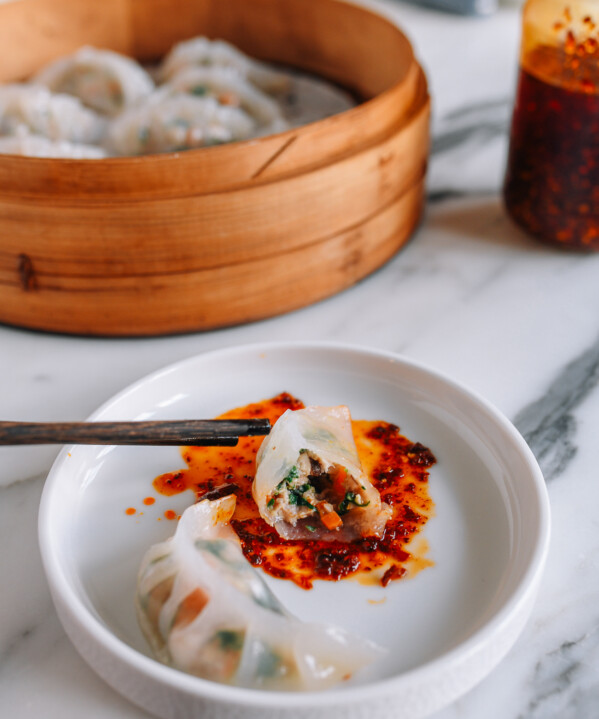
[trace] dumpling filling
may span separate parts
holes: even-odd
[[[293,466],[288,475],[277,484],[267,504],[275,521],[280,520],[295,526],[299,520],[309,518],[319,521],[329,530],[334,530],[343,526],[343,518],[352,509],[363,509],[371,504],[366,496],[365,487],[350,474],[347,468],[337,464],[328,465],[306,449],[300,453],[297,464]],[[305,526],[308,531],[317,529],[306,522]]]
[[[263,518],[285,538],[313,538],[345,541],[368,535],[380,536],[391,514],[391,508],[381,502],[380,496],[362,469],[351,428],[351,419],[347,407],[309,407],[303,410],[288,411],[279,420],[261,447],[257,457],[257,471],[253,489],[254,497]]]

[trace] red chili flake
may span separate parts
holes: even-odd
[[[355,572],[360,568],[360,558],[357,551],[351,551],[351,549],[344,551],[339,551],[336,547],[330,551],[323,550],[318,552],[316,559],[315,569],[317,576],[335,579],[339,579]]]
[[[595,93],[595,87],[594,83],[590,80],[584,77],[581,81],[581,86],[582,88],[586,93],[593,94]]]
[[[436,459],[429,449],[420,443],[414,443],[407,452],[409,464],[413,465],[427,467],[436,463]]]
[[[403,568],[399,567],[396,565],[392,565],[384,574],[381,579],[381,583],[384,588],[392,581],[400,578],[404,576],[407,571]]]

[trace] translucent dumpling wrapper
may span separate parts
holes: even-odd
[[[114,116],[142,101],[150,95],[155,86],[151,77],[135,60],[110,50],[102,50],[86,46],[70,56],[59,59],[44,68],[33,78],[33,82],[46,86],[54,92],[65,93],[77,97],[87,106],[105,115]]]
[[[254,119],[262,131],[271,133],[285,131],[288,127],[278,103],[256,87],[232,68],[224,67],[205,67],[197,66],[184,69],[175,75],[166,85],[162,86],[162,91],[170,87],[175,91],[188,93],[200,97],[212,96],[222,105],[227,105],[241,108]]]
[[[197,37],[175,45],[166,57],[158,71],[158,75],[162,82],[170,79],[183,69],[198,66],[207,68],[212,67],[224,67],[233,69],[241,76],[246,78],[257,87],[270,94],[287,92],[290,86],[290,80],[287,74],[274,70],[264,63],[249,57],[232,45],[222,40],[211,40],[205,37]]]
[[[53,141],[43,137],[21,133],[10,136],[0,137],[0,154],[4,154],[44,158],[73,159],[101,159],[107,156],[105,150],[99,147],[62,141]]]
[[[197,97],[183,94],[173,96],[161,93],[142,105],[124,113],[113,121],[108,133],[106,146],[112,153],[120,155],[135,155],[181,151],[247,139],[252,136],[256,129],[256,123],[241,108],[221,105],[212,97]]]
[[[0,135],[13,135],[20,131],[38,135],[53,141],[64,141],[87,144],[95,144],[101,140],[106,130],[106,121],[93,111],[83,106],[78,99],[65,94],[53,94],[45,87],[26,84],[11,84],[0,86]]]
[[[278,419],[270,433],[263,442],[257,455],[257,469],[253,486],[253,495],[261,515],[283,537],[289,539],[313,539],[350,541],[363,536],[381,536],[391,515],[391,508],[382,502],[379,493],[362,469],[352,431],[350,411],[346,406],[328,407],[312,406],[301,410],[287,411]]]
[[[157,659],[171,666],[209,680],[253,688],[279,690],[317,690],[329,687],[347,678],[357,670],[382,655],[382,651],[372,643],[351,635],[343,629],[327,625],[302,622],[287,612],[262,579],[243,556],[235,534],[228,524],[235,508],[235,496],[229,496],[215,500],[206,500],[191,506],[183,514],[173,537],[150,548],[144,557],[139,571],[136,602],[140,625]]]

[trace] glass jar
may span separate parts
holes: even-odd
[[[519,79],[512,123],[504,193],[506,208],[514,220],[532,235],[565,248],[599,252],[599,0],[566,3],[555,0],[529,0],[524,6]]]

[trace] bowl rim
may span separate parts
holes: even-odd
[[[535,594],[548,552],[550,533],[550,506],[544,478],[533,453],[512,423],[492,404],[477,393],[430,366],[389,351],[349,343],[300,341],[296,342],[262,342],[240,345],[204,352],[168,365],[144,376],[111,397],[90,415],[88,420],[92,421],[141,385],[155,381],[185,365],[192,365],[203,358],[285,350],[314,351],[322,350],[362,355],[400,364],[411,370],[445,384],[494,421],[511,441],[530,471],[530,487],[537,512],[537,526],[529,553],[530,558],[524,571],[519,570],[518,580],[499,608],[479,627],[462,642],[431,660],[396,676],[362,685],[329,689],[325,692],[289,692],[256,690],[215,683],[178,671],[142,654],[118,638],[83,604],[53,549],[53,529],[50,512],[51,496],[71,447],[64,447],[51,468],[42,494],[38,523],[40,549],[44,568],[55,602],[57,598],[77,622],[108,652],[152,681],[196,697],[231,705],[265,709],[280,707],[282,702],[297,709],[371,701],[399,693],[403,687],[422,684],[449,664],[458,666],[481,650],[495,636],[507,630],[513,618],[525,611]]]

